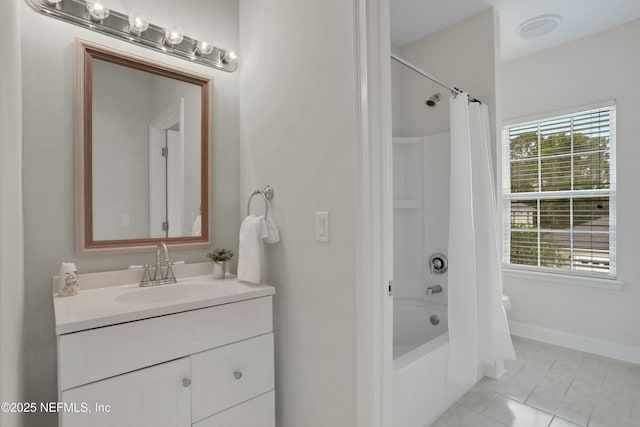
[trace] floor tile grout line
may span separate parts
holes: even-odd
[[[595,404],[588,402],[582,401],[578,399],[571,397],[567,396],[563,396],[569,399],[578,401],[578,402],[587,404],[591,406],[590,413],[590,417],[595,407]],[[525,402],[525,404],[533,408],[546,412],[545,410],[536,406]],[[556,392],[547,388],[540,386],[536,386],[536,388],[540,387],[541,389],[546,391],[549,392],[557,394]],[[560,418],[565,419],[565,418],[556,414],[551,414]],[[569,421],[575,424],[579,424],[572,421]],[[587,423],[584,427],[588,426],[588,420]],[[528,402],[529,398],[527,398],[527,402]]]
[[[593,414],[593,413],[595,410],[595,404],[593,404],[588,418],[586,423],[585,426],[588,427],[591,421]]]
[[[551,416],[552,417],[547,427],[549,426],[553,419],[556,415],[548,412],[544,410],[537,408],[522,402],[520,402],[507,396],[505,396],[499,395],[506,399],[519,404],[526,406],[531,409],[544,413]],[[492,415],[485,414],[484,411],[486,411],[490,405],[480,414],[484,416],[486,416],[485,417],[503,424],[504,423],[500,420],[491,416]],[[494,397],[494,401],[498,398],[496,397],[498,396]]]
[[[484,414],[484,410],[485,412],[498,397],[500,395],[494,392],[495,396],[493,396],[490,402],[485,408],[482,412],[483,416]]]
[[[555,365],[557,362],[558,364],[559,358],[556,358],[556,359],[553,364],[549,367],[549,371],[551,371]]]
[[[491,421],[495,421],[496,422],[503,426],[508,427],[503,423],[502,422],[482,413],[475,410],[467,407],[463,405],[460,405],[462,408],[468,411],[485,418]],[[437,419],[433,422],[435,423],[439,420],[440,420],[442,416]],[[495,395],[494,399],[497,397]],[[455,402],[454,405],[456,404]]]
[[[595,406],[598,406],[608,411],[609,412],[615,413],[614,411],[610,411],[608,410],[603,406],[598,404],[579,397],[573,396],[568,395],[568,392],[571,387],[570,386],[565,395],[565,396],[571,399],[572,399],[585,403],[592,405],[592,413]],[[625,415],[631,419],[632,408],[633,410],[633,404],[630,400],[624,403],[629,403],[630,408],[629,411],[629,415]],[[584,382],[587,383],[585,384],[596,386],[593,384]],[[607,391],[601,388],[601,390],[606,392]],[[575,380],[582,381],[578,379],[577,379],[573,379]],[[619,415],[626,416],[621,414]],[[573,384],[573,380],[572,383],[570,384]]]
[[[569,384],[563,394],[566,394],[572,383],[575,378],[568,375],[563,374],[545,370],[533,367],[531,368],[534,370],[539,370],[555,376],[558,377],[565,378],[569,380]],[[522,369],[517,375],[513,377],[514,381],[518,376],[522,374]],[[532,384],[539,385],[550,390],[552,390],[551,389],[535,382]]]
[[[533,389],[529,393],[524,402],[524,404],[527,404],[528,401],[534,392],[539,386],[540,385],[535,385]],[[531,406],[530,404],[529,406]]]
[[[568,394],[569,391],[573,385],[573,384],[576,379],[572,377],[571,377],[572,379],[569,385],[569,386],[565,392],[564,396],[571,397]]]
[[[465,404],[460,404],[460,406],[473,412],[481,415],[485,415],[483,413],[486,409],[486,408],[481,411],[478,411],[472,408],[470,408],[464,405]],[[499,395],[498,393],[491,390],[485,389],[486,390],[490,391],[496,395],[491,398],[491,400],[487,406],[487,408],[489,407],[498,396]],[[457,402],[453,404],[455,405]]]

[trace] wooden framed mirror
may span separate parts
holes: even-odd
[[[78,40],[77,43],[77,126],[76,227],[77,253],[82,254],[149,250],[162,241],[174,246],[199,247],[209,246],[209,154],[211,77],[160,64]]]

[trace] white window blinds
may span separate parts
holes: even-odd
[[[504,211],[503,262],[514,267],[602,277],[615,277],[615,106],[609,106],[508,126],[503,129],[503,205]]]

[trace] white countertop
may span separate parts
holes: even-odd
[[[233,276],[218,280],[212,279],[210,275],[180,278],[177,284],[165,285],[143,288],[139,287],[137,283],[81,290],[76,296],[60,297],[55,294],[53,298],[56,326],[56,334],[59,335],[126,322],[241,301],[275,294],[275,289],[271,286],[260,284],[256,285],[240,282]],[[192,292],[182,293],[187,288]]]

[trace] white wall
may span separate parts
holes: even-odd
[[[0,3],[0,14],[2,21],[0,28],[0,55],[2,62],[0,69],[0,402],[17,402],[26,401],[23,394],[24,384],[24,334],[23,320],[24,294],[23,229],[22,188],[21,168],[22,162],[21,57],[19,0],[9,0]],[[0,427],[15,427],[23,425],[18,414],[0,413]]]
[[[78,37],[213,76],[212,184],[211,224],[214,244],[237,249],[237,234],[240,220],[239,163],[239,146],[238,73],[231,74],[196,65],[120,41],[38,14],[22,1],[22,59],[24,134],[23,176],[24,182],[26,288],[25,324],[26,332],[27,401],[56,401],[56,353],[51,294],[51,277],[57,273],[61,261],[73,261],[82,273],[123,268],[130,264],[139,264],[153,261],[152,253],[105,256],[75,257],[74,236],[74,38]],[[190,35],[230,49],[238,49],[238,0],[193,0],[181,2],[166,0],[112,0],[109,5],[115,10],[125,11],[138,10],[146,14],[151,21],[160,25],[179,25]],[[203,261],[205,250],[181,251],[172,249],[172,260]],[[29,415],[27,425],[35,427],[56,425],[56,415]]]
[[[634,347],[640,348],[640,265],[638,257],[640,194],[638,190],[640,149],[638,138],[640,131],[639,114],[640,86],[637,81],[640,74],[640,21],[633,22],[535,54],[505,63],[503,70],[503,83],[504,117],[508,120],[615,99],[617,106],[617,258],[618,278],[625,283],[622,291],[589,288],[567,284],[559,277],[556,284],[529,279],[504,278],[504,291],[511,296],[513,307],[509,316],[510,320]]]
[[[152,83],[153,79],[149,73],[100,60],[93,60],[92,69],[92,133],[93,239],[98,240],[140,239],[149,237],[149,123],[152,117],[151,105]],[[130,226],[121,227],[121,214],[129,214]]]
[[[268,269],[264,280],[276,287],[275,308],[277,423],[278,427],[352,427],[356,425],[356,368],[355,363],[356,327],[355,273],[356,211],[356,113],[354,35],[354,5],[352,1],[336,0],[317,1],[311,0],[240,0],[240,45],[244,60],[240,67],[242,190],[244,197],[257,188],[272,185],[276,192],[269,211],[281,232],[281,243],[267,248]],[[314,212],[329,210],[331,221],[331,242],[316,243],[314,237]]]

